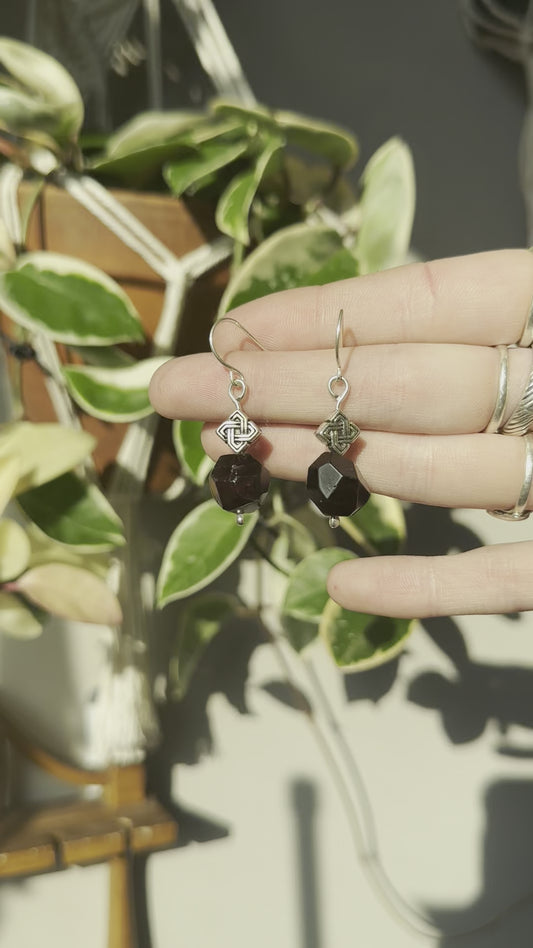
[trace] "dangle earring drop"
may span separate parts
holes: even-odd
[[[329,523],[332,528],[338,527],[340,516],[349,516],[363,507],[370,497],[369,493],[359,480],[353,463],[343,456],[360,434],[360,429],[348,419],[341,410],[341,406],[349,391],[349,382],[342,373],[339,358],[343,324],[343,310],[341,310],[337,322],[335,345],[337,373],[328,380],[328,390],[331,396],[336,399],[336,408],[334,414],[319,426],[314,435],[330,449],[318,457],[308,468],[307,489],[311,500],[321,513],[329,517]]]
[[[259,438],[262,430],[241,410],[241,403],[247,394],[247,385],[241,372],[222,359],[214,345],[214,333],[217,326],[224,321],[231,322],[237,326],[260,348],[264,348],[253,335],[236,320],[231,317],[223,317],[215,322],[210,332],[209,341],[211,351],[217,359],[229,372],[230,380],[228,394],[236,408],[230,415],[217,429],[217,434],[234,453],[220,456],[209,477],[209,484],[213,497],[223,509],[236,514],[236,519],[239,526],[244,523],[243,514],[257,510],[267,494],[270,480],[269,472],[253,457],[245,452],[247,448]]]

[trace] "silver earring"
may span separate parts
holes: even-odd
[[[307,488],[310,499],[321,513],[329,517],[329,523],[332,528],[338,527],[340,516],[349,516],[361,509],[371,496],[359,479],[353,463],[343,456],[360,434],[360,430],[341,410],[341,406],[349,391],[349,383],[341,370],[339,354],[342,342],[343,318],[343,310],[340,310],[337,322],[335,342],[335,353],[338,372],[328,380],[328,390],[331,396],[336,399],[336,408],[334,414],[319,426],[314,435],[330,449],[318,457],[309,467],[307,478]]]
[[[244,332],[260,349],[264,349],[257,339],[235,319],[231,317],[222,317],[213,324],[209,338],[209,343],[212,354],[229,372],[230,379],[228,393],[236,409],[217,427],[217,434],[231,450],[231,454],[221,455],[208,478],[212,496],[223,509],[236,514],[236,519],[239,526],[244,523],[243,515],[257,510],[267,494],[270,480],[269,472],[260,462],[246,452],[247,448],[259,438],[262,430],[242,411],[241,404],[247,394],[248,388],[242,373],[223,359],[217,351],[214,344],[215,329],[224,321],[231,322]]]

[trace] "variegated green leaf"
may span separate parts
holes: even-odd
[[[373,154],[362,175],[363,191],[359,207],[360,225],[356,251],[362,273],[369,273],[404,263],[409,249],[416,200],[414,168],[410,148],[398,138],[392,138]]]
[[[306,224],[296,224],[280,231],[271,236],[249,255],[230,281],[221,302],[219,311],[221,315],[229,310],[249,301],[284,289],[314,284],[316,277],[334,255],[343,249],[341,237],[335,230],[324,225],[310,226]]]
[[[0,634],[5,634],[14,638],[31,640],[39,636],[42,631],[42,626],[30,608],[17,596],[0,590]]]
[[[88,570],[70,565],[50,563],[30,569],[10,585],[14,590],[21,593],[33,604],[46,611],[63,618],[89,623],[116,626],[122,622],[122,612],[117,598],[104,581]]]
[[[116,179],[132,187],[144,188],[160,179],[161,170],[165,162],[180,155],[185,156],[193,153],[193,148],[183,140],[184,134],[192,132],[197,126],[205,124],[205,118],[202,113],[174,111],[163,112],[155,110],[140,113],[121,127],[108,138],[104,153],[97,156],[91,163],[91,169],[93,173]]]
[[[30,543],[30,556],[28,568],[54,563],[75,566],[86,569],[103,579],[107,577],[110,569],[110,552],[91,552],[71,546],[56,542],[40,531],[36,525],[30,523],[25,530]]]
[[[173,423],[172,431],[174,447],[183,473],[198,486],[204,484],[212,467],[212,460],[206,455],[201,442],[201,433],[204,423],[190,420],[178,420]]]
[[[246,245],[250,242],[248,222],[251,206],[261,182],[275,156],[281,150],[282,142],[279,137],[273,136],[265,143],[253,169],[239,174],[232,180],[222,195],[217,205],[216,214],[216,221],[218,229],[240,243]]]
[[[204,588],[225,571],[235,560],[245,547],[257,521],[257,514],[248,515],[243,526],[237,525],[235,517],[219,507],[214,500],[209,500],[190,511],[178,526],[170,538],[165,551],[157,583],[157,605],[161,608],[171,601],[184,598]]]
[[[282,627],[286,637],[294,650],[298,653],[302,651],[318,637],[319,631],[319,627],[318,622],[300,619],[293,616],[282,613],[281,618]]]
[[[350,167],[358,157],[358,143],[351,133],[333,124],[317,120],[286,111],[278,111],[274,113],[277,128],[283,132],[289,144],[302,148],[329,160],[335,165],[343,167]]]
[[[343,166],[351,165],[357,156],[358,150],[357,143],[351,133],[335,125],[290,112],[272,110],[260,105],[247,107],[220,99],[212,102],[211,107],[215,115],[241,121],[247,128],[251,137],[258,128],[274,134],[280,134],[289,143],[306,149],[330,160],[335,164]]]
[[[14,422],[0,425],[0,460],[16,458],[20,468],[15,493],[37,486],[55,478],[76,466],[85,459],[94,447],[94,438],[85,431],[70,429],[56,423],[46,423]]]
[[[185,191],[194,190],[194,185],[200,183],[208,176],[232,163],[246,152],[249,144],[245,141],[230,142],[222,141],[216,141],[207,143],[190,155],[184,156],[179,160],[166,163],[163,173],[164,178],[173,194],[177,197],[181,196]]]
[[[54,340],[73,345],[104,346],[123,341],[142,341],[144,336],[138,314],[127,296],[117,283],[97,268],[74,258],[44,251],[20,255],[16,269],[0,274],[0,306],[14,321],[31,330],[40,330]]]
[[[80,551],[94,552],[109,550],[125,542],[121,521],[105,497],[94,484],[87,483],[70,471],[53,480],[19,495],[17,500],[27,517],[37,525],[39,529],[57,542],[74,546]]]
[[[5,37],[0,37],[0,85],[4,93],[17,92],[25,101],[25,107],[16,114],[3,115],[1,97],[0,100],[0,120],[8,130],[23,132],[34,127],[51,134],[60,144],[75,141],[82,124],[84,112],[81,95],[73,79],[60,63],[44,52],[20,41]],[[14,120],[16,125],[9,124]]]
[[[348,550],[337,547],[330,547],[315,551],[301,561],[293,571],[289,579],[282,608],[282,613],[291,617],[305,621],[319,622],[324,608],[329,598],[326,586],[328,573],[333,566],[340,562],[354,558],[354,554]]]
[[[148,397],[148,388],[152,375],[164,362],[168,361],[168,357],[155,357],[121,368],[102,368],[93,366],[75,367],[64,367],[63,372],[71,396],[82,409],[92,416],[106,421],[127,422],[142,418],[154,412]]]
[[[401,504],[398,500],[382,495],[373,494],[363,508],[353,516],[340,518],[340,526],[358,543],[365,548],[368,544],[372,552],[378,552],[382,554],[390,554],[398,552],[406,538],[406,526],[404,512]]]
[[[8,582],[16,577],[25,570],[28,564],[30,555],[30,543],[25,531],[20,525],[11,519],[6,518],[0,521],[0,583]]]
[[[15,265],[16,257],[15,249],[10,237],[6,226],[3,220],[0,217],[0,271],[9,270]]]
[[[323,611],[320,623],[320,633],[325,640],[337,664],[343,667],[348,667],[351,671],[364,670],[375,667],[393,659],[404,649],[407,638],[416,624],[413,620],[382,617],[351,612],[345,609],[330,599]]]
[[[172,110],[165,111],[152,110],[139,113],[110,135],[106,144],[106,156],[115,158],[131,155],[144,149],[170,141],[192,130],[199,125],[203,125],[205,121],[204,113],[200,112]]]
[[[4,456],[0,456],[0,517],[9,501],[15,492],[20,476],[21,470],[21,465],[16,455],[11,455],[7,454]]]

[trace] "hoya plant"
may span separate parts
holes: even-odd
[[[142,495],[158,422],[148,400],[147,388],[155,368],[175,353],[186,295],[196,277],[226,262],[228,277],[217,316],[245,302],[290,287],[318,285],[403,263],[408,253],[414,207],[414,176],[409,148],[394,137],[372,156],[355,184],[352,169],[359,154],[355,136],[335,126],[289,112],[215,99],[205,111],[144,112],[97,144],[82,137],[83,104],[75,83],[60,65],[44,53],[9,39],[0,39],[0,268],[0,308],[5,317],[2,339],[11,358],[11,396],[16,420],[0,428],[0,507],[11,501],[15,517],[0,522],[0,631],[13,635],[36,635],[45,612],[119,626],[119,593],[133,586],[116,579],[116,562],[127,575],[137,552],[126,523],[125,535],[117,512],[134,510]],[[169,495],[180,500],[180,519],[166,546],[155,585],[154,608],[175,608],[180,620],[171,670],[171,693],[182,697],[199,654],[229,615],[243,611],[242,599],[217,585],[225,571],[251,550],[280,577],[277,617],[284,634],[298,652],[321,635],[338,665],[362,668],[391,659],[404,646],[411,622],[350,613],[328,599],[326,572],[341,559],[400,550],[406,534],[402,507],[389,497],[373,496],[356,518],[341,518],[339,539],[310,507],[301,488],[277,482],[261,515],[249,515],[242,528],[212,500],[206,482],[211,464],[201,447],[199,423],[177,420],[173,427],[173,441],[181,472]],[[164,279],[166,287],[160,318],[150,345],[145,338],[141,316],[124,290],[108,275],[85,261],[46,250],[27,252],[26,230],[33,200],[48,182],[66,191],[132,248]],[[179,259],[119,202],[110,187],[164,192],[170,201],[198,199],[211,210],[218,237]],[[37,362],[59,422],[53,429],[24,428],[24,391],[20,389],[16,356]],[[129,425],[105,491],[90,461],[91,446],[80,424],[86,416]],[[125,617],[121,636],[133,634]],[[32,183],[20,200],[21,181]]]

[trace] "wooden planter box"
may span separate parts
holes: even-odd
[[[149,341],[160,315],[165,286],[160,277],[135,253],[63,190],[49,184],[44,189],[31,215],[27,238],[27,250],[46,250],[77,257],[105,271],[121,285],[139,312]],[[131,212],[179,258],[217,236],[211,213],[199,204],[190,206],[170,196],[113,189],[113,196]],[[208,349],[208,334],[227,280],[227,267],[222,266],[196,281],[188,293],[176,351],[185,354]],[[81,413],[83,427],[94,435],[97,441],[94,457],[97,470],[105,475],[114,459],[128,425],[103,422]],[[35,364],[27,363],[23,365],[23,399],[26,419],[32,421],[50,421],[55,419],[40,370]],[[148,483],[149,491],[163,491],[178,474],[177,462],[170,441],[170,425],[161,422]],[[60,356],[64,362],[73,362],[77,358],[60,345]],[[129,348],[137,356],[147,355],[148,346]]]

